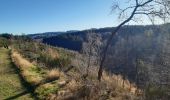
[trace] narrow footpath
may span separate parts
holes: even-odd
[[[25,84],[22,80],[18,73],[17,69],[16,68],[14,64],[13,66],[13,64],[10,57],[10,50],[4,48],[0,48],[0,100],[33,100],[32,96],[31,95],[26,88],[24,84]]]

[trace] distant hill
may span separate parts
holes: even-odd
[[[33,39],[43,39],[44,38],[56,36],[60,34],[64,33],[66,32],[44,32],[46,33],[41,33],[29,34],[28,36],[32,38]]]
[[[77,30],[69,30],[71,31],[61,32],[50,32],[38,33],[26,35],[29,37],[33,39],[42,39],[52,37],[57,36],[61,34],[67,33],[71,33],[78,32]]]
[[[56,46],[67,48],[72,50],[81,51],[82,51],[82,46],[84,41],[85,43],[87,40],[88,35],[90,35],[89,31],[90,32],[91,32],[101,35],[102,39],[102,40],[106,40],[114,29],[114,27],[106,27],[108,28],[92,29],[80,31],[64,32],[62,34],[58,34],[54,36],[51,35],[51,36],[47,33],[46,32],[46,36],[42,34],[42,36],[41,35],[40,33],[41,38],[42,37],[42,41],[43,43],[51,45]],[[119,37],[123,37],[127,34],[133,36],[133,35],[142,34],[147,30],[151,29],[149,28],[154,28],[154,26],[149,26],[150,25],[146,26],[125,26],[120,30],[118,35],[116,36],[115,40]],[[75,50],[75,45],[77,46]],[[70,45],[73,45],[71,48]]]

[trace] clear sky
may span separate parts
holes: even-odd
[[[114,11],[111,15],[111,8],[114,0],[0,0],[0,33],[8,33],[19,34],[23,33],[28,34],[38,33],[45,32],[64,31],[73,30],[82,30],[86,29],[95,28],[112,27],[118,24],[119,21],[117,20]],[[123,3],[127,0],[117,0],[123,7],[128,6]],[[147,20],[145,20],[144,24],[146,24]]]
[[[27,34],[41,32],[58,31],[77,30],[81,30],[91,28],[110,27],[115,25],[113,14],[110,14],[113,0],[0,0],[0,33],[6,32],[15,33],[13,34],[25,33]]]

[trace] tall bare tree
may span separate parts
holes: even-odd
[[[96,60],[94,61],[98,61],[97,57],[99,56],[100,51],[97,50],[101,50],[99,48],[101,44],[101,42],[100,44],[101,39],[99,35],[96,33],[92,31],[94,30],[89,30],[86,37],[86,41],[87,42],[83,43],[83,48],[84,46],[83,52],[88,56],[87,60],[87,64],[86,73],[83,77],[85,78],[88,77],[89,71],[89,69],[92,63],[94,63],[92,64],[98,63],[93,61],[95,55],[96,59],[95,57]]]
[[[88,51],[87,49],[86,51],[88,55],[88,64],[86,70],[86,78],[88,76],[89,72],[89,68],[91,64],[92,56],[92,50],[95,44],[96,39],[95,41],[96,35],[95,34],[97,33],[93,33],[91,29],[88,33],[87,37],[88,45],[87,43],[88,47]]]
[[[138,22],[140,18],[146,18],[146,17],[154,24],[155,20],[157,22],[161,20],[166,21],[169,19],[170,11],[170,0],[123,0],[127,3],[122,7],[123,6],[119,4],[119,2],[115,0],[115,2],[112,8],[113,8],[113,11],[117,11],[119,12],[118,17],[119,19],[123,20],[114,30],[111,35],[108,39],[105,47],[102,54],[102,58],[100,64],[99,70],[98,73],[98,80],[101,81],[102,74],[103,70],[104,63],[107,56],[107,52],[109,47],[111,43],[113,38],[115,35],[120,29],[123,26],[129,22],[132,21]],[[125,6],[126,5],[128,6]]]

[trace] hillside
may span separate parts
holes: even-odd
[[[13,36],[10,40],[3,41],[2,46],[6,47],[11,48],[11,58],[14,63],[16,68],[18,69],[17,74],[20,74],[23,81],[27,83],[26,87],[30,88],[35,98],[42,100],[90,100],[109,99],[124,100],[125,98],[128,100],[134,100],[142,97],[136,95],[142,92],[138,93],[135,84],[131,83],[127,80],[123,80],[121,76],[113,75],[109,75],[106,71],[104,74],[102,83],[97,80],[97,71],[95,71],[97,67],[91,67],[89,70],[88,77],[86,74],[87,63],[86,56],[82,55],[77,52],[66,50],[62,48],[54,47],[33,41],[27,38]],[[9,87],[7,88],[14,89]]]
[[[149,86],[153,86],[153,88],[158,87],[156,90],[160,90],[165,93],[169,95],[169,92],[164,91],[170,91],[169,87],[170,83],[170,50],[170,24],[163,24],[161,25],[151,25],[141,26],[143,25],[135,26],[126,26],[122,27],[120,31],[116,35],[112,41],[111,47],[109,48],[108,55],[105,62],[105,70],[112,73],[119,75],[120,73],[123,77],[123,79],[127,79],[135,83],[139,87],[143,89]],[[105,46],[106,40],[110,35],[110,32],[115,28],[104,28],[100,29],[94,29],[75,32],[69,33],[59,34],[61,35],[45,38],[41,42],[54,46],[57,46],[80,52],[82,54],[90,57],[92,62],[96,65],[99,64],[102,51],[103,47]]]
[[[42,38],[42,42],[45,43],[55,46],[57,46],[67,48],[73,50],[74,50],[74,47],[68,47],[67,43],[73,43],[74,46],[76,41],[78,43],[82,45],[77,45],[77,48],[80,48],[76,51],[81,51],[82,49],[82,47],[83,43],[88,41],[88,35],[89,37],[91,32],[94,33],[99,34],[97,35],[101,36],[102,40],[103,41],[108,38],[110,34],[114,29],[114,27],[108,27],[108,28],[92,29],[80,31],[72,32],[64,32],[61,34],[59,34],[55,36],[46,37]],[[147,26],[138,25],[140,26],[125,26],[121,29],[113,42],[117,40],[118,37],[123,38],[125,37],[125,35],[133,36],[134,35],[140,35],[145,33],[145,31],[152,29],[158,28],[160,26],[145,25]],[[157,35],[160,34],[155,32],[155,35]],[[65,44],[61,45],[61,43],[62,42]],[[159,32],[161,30],[157,31]],[[33,38],[32,35],[31,38]],[[154,30],[156,31],[158,30]]]
[[[170,73],[169,62],[168,57],[170,56],[169,53],[169,49],[168,49],[170,41],[169,42],[170,32],[170,24],[164,24],[162,25],[154,25],[156,26],[148,25],[144,26],[140,25],[138,26],[126,26],[122,27],[122,28],[114,38],[112,41],[112,44],[110,48],[108,53],[109,57],[107,58],[107,62],[105,62],[105,69],[110,72],[117,74],[122,74],[125,78],[130,80],[134,82],[136,82],[136,68],[138,67],[143,70],[140,74],[139,80],[138,84],[141,85],[145,84],[146,82],[150,82],[158,84],[160,84],[160,81],[164,81],[163,83],[168,80],[170,80]],[[96,63],[100,57],[100,53],[101,53],[103,47],[105,46],[106,40],[110,35],[110,32],[115,29],[113,28],[104,28],[100,29],[96,29],[80,31],[71,33],[67,33],[61,34],[57,36],[45,38],[42,41],[43,43],[48,44],[53,46],[57,46],[77,51],[83,54],[88,55],[89,55],[90,41],[95,41],[91,55],[95,59]],[[166,65],[162,65],[163,62],[168,62]],[[160,73],[160,70],[163,70],[164,74]],[[162,55],[167,55],[165,59],[165,56]],[[164,60],[167,59],[166,61]],[[161,67],[164,66],[163,68]]]
[[[169,96],[169,56],[169,26],[165,25],[166,26],[157,27],[157,30],[153,29],[156,27],[133,26],[139,29],[142,27],[148,30],[141,30],[141,33],[135,34],[137,31],[131,31],[126,35],[121,34],[116,36],[113,41],[112,45],[108,53],[108,57],[105,63],[105,69],[103,77],[101,82],[97,81],[98,63],[99,65],[100,54],[102,49],[105,44],[105,40],[109,35],[111,33],[102,34],[96,33],[92,31],[82,34],[78,32],[75,32],[76,34],[71,33],[58,35],[56,40],[59,40],[60,44],[65,42],[61,39],[67,39],[66,45],[68,41],[71,48],[73,43],[69,41],[75,42],[75,48],[77,45],[77,41],[82,43],[81,51],[77,52],[78,51],[69,50],[65,48],[56,47],[45,44],[32,39],[26,36],[13,36],[8,34],[0,36],[0,46],[11,50],[11,58],[19,72],[18,72],[27,84],[27,87],[30,86],[32,91],[35,98],[42,100],[100,100],[105,100],[109,99],[114,100],[154,100],[158,98],[164,100],[168,100]],[[124,32],[127,32],[127,29],[130,30],[128,26],[124,27]],[[56,37],[47,38],[54,41]],[[134,32],[133,35],[129,33]]]

